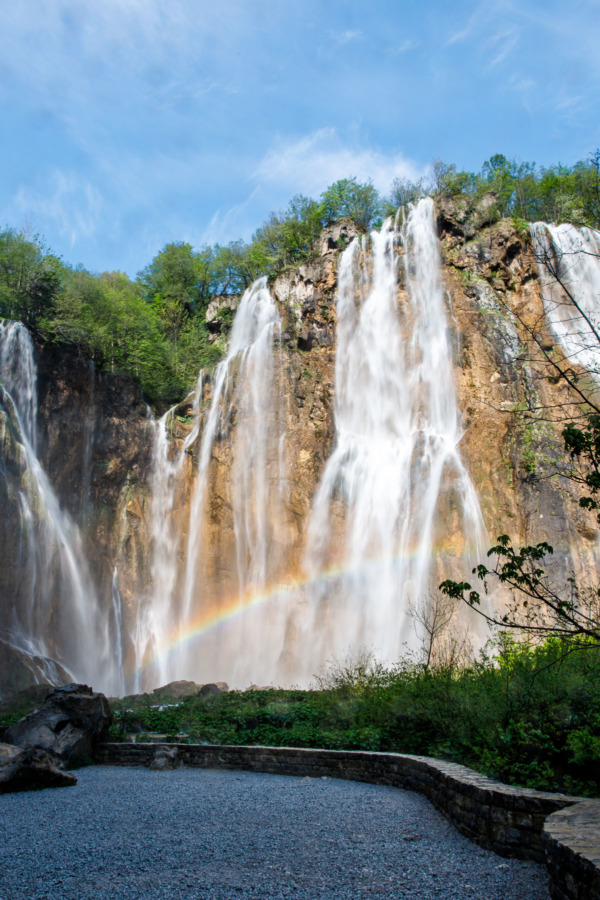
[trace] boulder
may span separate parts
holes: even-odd
[[[172,699],[178,700],[196,694],[202,686],[192,681],[179,680],[181,681],[175,681],[153,690],[152,695],[161,701]]]
[[[219,682],[215,683],[208,683],[203,685],[198,693],[202,697],[206,697],[215,696],[228,691],[228,685],[223,682]]]
[[[75,765],[88,761],[94,754],[97,744],[107,740],[112,717],[106,696],[94,692],[88,685],[70,684],[55,689],[47,696],[42,706],[7,729],[5,738],[8,742],[21,748],[41,748],[52,752],[64,763]]]
[[[0,793],[4,793],[53,787],[71,786],[77,784],[77,777],[71,773],[62,770],[60,760],[50,751],[38,747],[24,748],[2,743],[0,747]]]
[[[160,771],[171,770],[181,766],[182,764],[178,757],[178,747],[160,747],[156,751],[152,760],[149,764],[149,768],[153,770]]]

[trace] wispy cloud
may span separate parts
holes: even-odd
[[[288,189],[292,193],[302,192],[311,195],[317,195],[338,178],[352,176],[362,180],[372,180],[377,188],[384,191],[388,189],[393,179],[397,177],[417,178],[422,172],[400,152],[388,153],[359,145],[346,143],[334,128],[323,128],[292,142],[281,142],[268,150],[252,177],[261,185],[272,185]]]
[[[452,45],[463,41],[472,36],[481,23],[482,18],[485,14],[488,8],[487,4],[484,2],[479,4],[471,15],[459,30],[455,31],[445,42],[444,46],[448,47]]]
[[[345,31],[334,32],[336,31],[330,33],[331,40],[340,45],[344,45],[357,40],[362,36],[362,32],[359,30],[343,30]]]
[[[234,205],[224,212],[220,209],[215,212],[202,234],[199,243],[202,244],[225,243],[238,238],[247,230],[247,223],[253,220],[253,203],[256,199],[260,191],[258,184],[243,201]],[[254,220],[252,228],[256,227],[258,223]]]
[[[520,29],[516,28],[512,28],[495,34],[486,41],[486,47],[492,55],[492,58],[488,65],[490,69],[498,65],[505,60],[515,47],[519,41],[520,35]]]
[[[397,46],[393,48],[389,51],[392,55],[400,55],[418,48],[420,45],[420,41],[406,39]]]
[[[103,199],[97,188],[87,180],[75,174],[55,169],[46,180],[35,187],[22,186],[18,189],[14,199],[14,207],[16,214],[38,227],[38,223],[47,229],[49,225],[74,247],[78,240],[92,237],[95,233],[103,208]]]

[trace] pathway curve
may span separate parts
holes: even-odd
[[[421,796],[395,788],[331,779],[316,779],[197,769],[154,772],[144,768],[93,767],[79,770],[77,787],[0,796],[0,900],[51,898],[57,900],[114,900],[118,898],[220,900],[322,900],[433,900],[549,900],[544,866],[500,858],[465,839]]]

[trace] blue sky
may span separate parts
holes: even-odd
[[[546,165],[559,161],[569,165],[600,146],[600,0],[496,0],[492,3],[469,0],[411,0],[153,0],[3,0],[0,13],[0,223],[40,233],[55,252],[94,271],[121,269],[133,276],[170,240],[187,240],[195,246],[249,236],[271,210],[282,208],[295,193],[317,196],[330,182],[350,174],[386,190],[394,177],[421,175],[435,156],[473,170],[495,152]]]

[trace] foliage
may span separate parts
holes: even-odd
[[[59,286],[63,269],[61,262],[56,257],[49,253],[37,237],[30,238],[12,228],[0,233],[0,316],[21,320],[28,325],[35,325],[36,320],[51,301]]]
[[[270,215],[248,242],[239,240],[196,249],[183,240],[167,243],[133,281],[120,272],[96,275],[69,266],[51,253],[39,238],[10,229],[0,232],[0,316],[22,320],[43,340],[71,345],[100,367],[138,382],[149,401],[160,404],[177,402],[194,384],[200,368],[213,366],[221,357],[223,342],[214,343],[205,325],[205,310],[212,296],[241,294],[259,275],[272,279],[284,269],[315,258],[321,228],[343,217],[351,218],[362,232],[377,226],[384,216],[395,214],[398,208],[428,194],[463,198],[468,204],[491,192],[496,198],[486,213],[490,216],[512,216],[522,229],[531,220],[563,221],[600,226],[599,152],[571,167],[538,168],[534,163],[518,163],[498,153],[485,162],[478,173],[462,172],[453,164],[434,159],[428,179],[394,179],[388,197],[382,197],[370,181],[362,183],[353,177],[343,178],[328,187],[317,199],[296,195],[284,210]],[[223,316],[222,328],[230,327],[230,317]]]
[[[367,232],[381,217],[381,203],[378,192],[370,181],[363,184],[359,183],[355,178],[345,178],[339,180],[330,186],[321,196],[323,225],[328,225],[342,218],[351,218],[361,231]]]
[[[160,710],[151,695],[114,702],[116,736],[125,739],[119,728],[141,740],[150,732],[165,734],[179,741],[391,751],[430,755],[458,761],[504,781],[545,790],[563,790],[593,796],[600,794],[600,765],[597,752],[600,741],[600,653],[586,644],[571,653],[563,642],[553,638],[536,647],[516,642],[506,634],[493,649],[468,666],[448,665],[434,670],[407,660],[388,670],[363,654],[352,661],[332,664],[320,677],[319,690],[289,690],[233,691],[212,697],[192,696]]]

